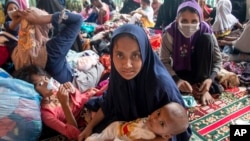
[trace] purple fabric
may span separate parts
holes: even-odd
[[[203,20],[202,15],[202,10],[198,3],[194,0],[185,0],[184,2],[180,4],[177,10],[177,16],[179,13],[183,8],[190,7],[196,10],[199,14],[200,22],[202,18]]]
[[[212,30],[208,24],[206,22],[202,21],[200,23],[200,29],[189,38],[185,38],[181,33],[178,28],[178,23],[179,22],[175,21],[168,26],[167,26],[165,30],[172,36],[173,40],[172,48],[173,52],[172,51],[173,64],[173,68],[175,71],[188,70],[188,71],[192,70],[191,65],[191,57],[194,46],[198,37],[204,33],[211,33],[212,35]],[[178,11],[177,15],[183,8],[190,7],[196,9],[199,14],[200,20],[201,18],[202,12],[200,7],[196,1],[192,0],[188,0],[184,2],[178,7]]]

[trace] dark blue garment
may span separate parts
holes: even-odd
[[[84,22],[87,22],[96,23],[98,17],[98,13],[94,12],[92,12]]]
[[[115,68],[112,60],[111,63],[111,71],[108,90],[104,97],[104,101],[101,106],[105,117],[103,121],[99,126],[101,128],[103,128],[109,123],[116,120],[123,121],[129,121],[134,120],[138,118],[146,117],[154,111],[158,109],[164,105],[170,102],[176,102],[184,105],[184,103],[180,93],[175,83],[172,78],[169,74],[157,55],[153,51],[151,45],[147,36],[144,30],[140,26],[129,24],[125,24],[114,31],[111,42],[111,60],[113,59],[112,56],[113,52],[114,44],[113,40],[119,35],[124,33],[134,35],[139,45],[140,50],[142,58],[142,66],[141,70],[138,75],[134,78],[130,80],[126,80],[122,78]],[[191,133],[190,127],[186,132],[185,132],[172,138],[173,141],[186,141],[190,139]],[[97,126],[96,130],[98,130],[98,126]]]
[[[66,56],[68,52],[80,31],[80,29],[82,22],[82,18],[79,14],[75,14],[68,12],[66,12],[67,18],[63,20],[61,24],[63,24],[66,26],[60,26],[62,25],[58,24],[59,18],[60,13],[53,14],[52,19],[52,23],[55,28],[62,27],[63,27],[56,36],[55,36],[50,40],[47,42],[46,46],[47,48],[48,58],[46,66],[46,71],[54,78],[61,83],[70,82],[68,81],[72,82],[73,78],[73,75],[71,67],[69,65],[66,60]]]
[[[64,8],[66,4],[65,5],[65,0],[58,0],[59,4],[60,3]]]
[[[9,20],[7,21],[6,21],[4,25],[5,31],[11,34],[16,37],[18,37],[19,27],[18,25],[14,30],[11,30],[9,27],[12,21],[13,20]]]

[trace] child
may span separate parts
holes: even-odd
[[[34,87],[38,93],[42,96],[41,107],[41,112],[42,120],[47,126],[51,128],[70,139],[76,139],[80,133],[80,130],[86,126],[84,119],[81,114],[83,110],[85,104],[91,96],[96,93],[93,91],[89,91],[84,93],[80,93],[72,84],[73,83],[68,82],[61,84],[48,75],[46,71],[44,71],[40,66],[31,65],[22,68],[15,72],[14,77],[25,81],[34,84]]]
[[[139,16],[138,17],[142,23],[145,27],[154,27],[154,11],[150,4],[150,0],[141,0],[141,7],[137,9],[136,10],[131,12],[131,15],[136,16],[137,14],[141,15]]]
[[[162,136],[162,138],[170,140],[169,139],[174,135],[176,135],[183,132],[187,129],[189,124],[188,119],[186,112],[186,111],[180,104],[173,102],[171,102],[158,109],[146,118],[140,118],[136,120],[129,122],[116,121],[112,123],[107,127],[103,131],[102,133],[98,134],[94,134],[86,139],[85,141],[104,141],[109,139],[113,139],[117,138],[121,139],[126,140],[126,138],[129,138],[129,140],[142,139],[154,139],[157,135]]]

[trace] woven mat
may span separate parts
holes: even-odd
[[[247,96],[246,90],[243,87],[235,92],[225,92],[220,95],[215,95],[216,99],[217,99],[215,103],[209,106],[202,106],[198,105],[197,107],[191,108],[189,110],[189,119],[193,133],[192,137],[191,137],[190,141],[229,141],[229,126],[231,122],[231,120],[240,119],[246,120],[250,120],[250,100]],[[68,139],[62,135],[58,135],[58,136],[43,140],[41,141],[68,141]]]
[[[209,106],[199,106],[192,108],[189,109],[189,118],[193,134],[191,138],[191,141],[229,141],[229,132],[230,134],[229,125],[230,125],[232,120],[239,119],[246,120],[250,120],[250,99],[245,90],[240,89],[239,91],[233,93],[231,92],[225,92],[218,96],[218,97],[215,103]]]

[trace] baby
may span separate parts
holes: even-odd
[[[132,121],[128,122],[120,121],[116,121],[112,123],[107,127],[99,134],[96,133],[87,138],[85,141],[98,141],[111,140],[115,139],[116,141],[120,140],[131,141],[129,140],[142,139],[152,139],[156,138],[157,135],[162,137],[167,140],[168,139],[169,139],[174,135],[175,135],[179,134],[183,132],[188,128],[189,124],[187,113],[183,106],[177,103],[173,102],[171,102],[158,109],[146,118],[142,118]]]

